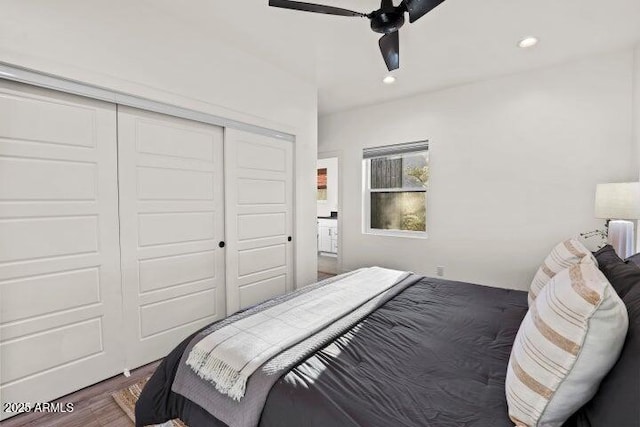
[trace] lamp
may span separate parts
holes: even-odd
[[[640,182],[633,182],[629,183],[616,183],[598,184],[596,189],[595,206],[595,218],[606,219],[608,227],[608,243],[612,245],[620,257],[624,259],[634,254],[635,238],[634,227],[634,223],[627,220],[634,219],[640,219]]]

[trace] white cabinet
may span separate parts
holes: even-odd
[[[331,231],[329,227],[319,226],[318,229],[318,251],[323,252],[330,252],[331,248]]]
[[[330,219],[320,218],[318,221],[318,251],[320,252],[337,254],[338,227],[336,219]]]

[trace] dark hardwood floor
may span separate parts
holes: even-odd
[[[30,426],[63,427],[133,427],[133,423],[112,398],[111,393],[133,384],[150,375],[154,372],[160,362],[153,362],[131,372],[131,376],[127,378],[123,375],[116,376],[58,399],[54,402],[69,403],[74,403],[74,411],[67,413],[28,413],[15,416],[0,423],[1,427],[25,427]]]

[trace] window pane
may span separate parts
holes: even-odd
[[[382,157],[384,158],[375,158],[371,159],[371,188],[376,189],[401,188],[402,184],[402,157],[392,158]]]
[[[370,162],[371,189],[419,188],[426,188],[429,176],[428,163],[428,151],[413,153],[389,157],[373,158]]]
[[[403,188],[426,188],[429,179],[428,156],[428,151],[403,155],[402,159],[403,163]]]
[[[416,231],[426,232],[426,192],[371,192],[371,220],[370,225],[372,229]]]

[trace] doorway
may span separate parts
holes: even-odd
[[[317,165],[317,243],[318,265],[318,281],[341,273],[340,238],[341,225],[340,206],[340,163],[338,153],[319,153]]]

